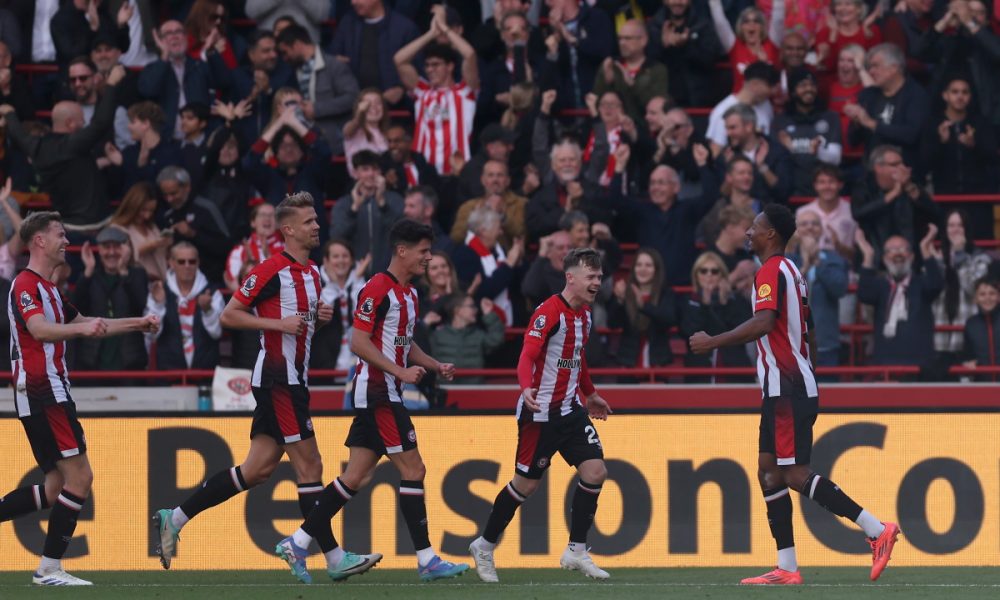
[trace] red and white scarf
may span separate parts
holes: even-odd
[[[620,125],[607,131],[608,155],[607,161],[599,180],[599,184],[604,187],[609,186],[614,175],[616,163],[615,151],[619,146],[621,142],[621,137],[622,129]],[[592,130],[583,154],[583,158],[584,162],[589,162],[594,149],[595,135]]]
[[[480,257],[484,277],[489,277],[496,271],[500,263],[505,261],[506,256],[502,247],[497,243],[491,252],[479,238],[473,232],[468,232],[465,241],[466,245]],[[512,325],[513,308],[507,290],[503,291],[492,299],[494,304],[494,311],[508,327]]]

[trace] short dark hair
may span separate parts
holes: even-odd
[[[74,58],[68,63],[67,68],[67,73],[68,75],[69,68],[75,65],[80,64],[84,65],[94,74],[98,72],[98,70],[95,64],[89,56],[81,55]]]
[[[434,237],[433,229],[428,225],[422,224],[409,219],[401,219],[394,224],[391,229],[389,235],[389,242],[390,248],[394,251],[397,246],[402,245],[410,247],[414,246],[424,240],[433,241]]]
[[[1000,281],[994,278],[989,275],[985,275],[975,281],[974,285],[973,290],[978,290],[978,288],[985,285],[990,286],[999,291],[1000,291]]]
[[[747,66],[743,73],[744,79],[747,82],[751,80],[760,80],[765,82],[772,86],[777,84],[780,79],[780,73],[771,65],[762,61],[758,61]]]
[[[62,223],[60,212],[52,211],[41,211],[29,214],[22,222],[19,231],[19,235],[22,241],[25,245],[29,244],[35,235],[47,229],[52,222]]]
[[[263,40],[269,38],[276,41],[274,34],[270,31],[259,29],[253,32],[248,36],[247,41],[249,47],[254,48]]]
[[[403,197],[407,197],[413,194],[420,194],[424,202],[431,205],[436,210],[439,203],[439,197],[436,191],[429,185],[418,185],[407,188]]]
[[[131,120],[148,122],[154,130],[160,130],[165,122],[165,115],[161,106],[154,102],[146,100],[135,103],[130,106],[127,111],[127,117]]]
[[[354,251],[350,243],[346,240],[342,238],[330,238],[322,246],[321,256],[325,259],[328,255],[330,248],[335,245],[340,245],[347,249],[352,261],[355,259]]]
[[[453,65],[457,63],[458,59],[457,54],[454,49],[447,45],[441,44],[435,42],[427,45],[424,50],[424,60],[426,61],[432,58],[437,58]]]
[[[180,110],[180,114],[189,113],[193,115],[198,120],[207,123],[211,114],[211,110],[207,104],[200,102],[192,102],[187,104]]]
[[[733,158],[729,160],[725,167],[725,172],[728,176],[734,169],[735,165],[741,162],[749,164],[753,169],[754,163],[749,159],[745,156],[741,154],[736,154]]]
[[[308,207],[315,208],[315,203],[312,194],[307,191],[300,191],[286,196],[276,207],[275,218],[277,223],[281,223],[295,213],[295,210]]]
[[[573,249],[569,252],[564,259],[564,272],[568,272],[571,269],[578,266],[584,266],[591,269],[599,271],[603,271],[603,264],[600,253],[595,249],[587,247]]]
[[[367,150],[360,150],[352,156],[351,163],[355,170],[363,166],[372,166],[381,168],[381,161],[379,156],[375,152],[365,149]]]
[[[844,181],[843,175],[840,169],[835,165],[824,163],[820,163],[814,170],[812,180],[814,183],[818,177],[822,175],[828,176],[840,182]]]
[[[796,225],[794,216],[790,209],[783,205],[775,203],[772,203],[765,206],[763,212],[772,228],[776,231],[781,238],[784,246],[789,241],[796,231]]]
[[[301,42],[307,44],[314,44],[308,31],[300,24],[294,22],[283,29],[277,38],[277,43],[280,45],[292,46],[296,42]]]

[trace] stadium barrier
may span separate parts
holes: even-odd
[[[609,474],[589,544],[604,567],[757,566],[773,565],[774,549],[755,477],[758,416],[750,414],[618,415],[596,426],[608,460]],[[824,414],[817,423],[813,464],[877,516],[899,522],[905,535],[893,558],[896,566],[1000,566],[1000,505],[992,500],[1000,496],[997,461],[1000,450],[1000,414],[877,414]],[[69,570],[158,570],[149,518],[154,509],[179,503],[207,476],[240,461],[249,446],[249,418],[83,418],[95,475],[94,493],[85,507],[65,564]],[[512,416],[417,417],[413,421],[428,470],[426,483],[431,541],[444,557],[460,561],[488,515],[493,497],[511,475],[517,430]],[[199,516],[184,530],[173,569],[280,569],[283,565],[271,555],[274,543],[300,523],[293,469],[283,462],[270,481]],[[540,490],[520,509],[497,552],[500,568],[556,566],[566,540],[574,473],[556,458]],[[397,507],[395,470],[385,461],[377,469],[371,486],[357,495],[334,521],[334,531],[347,550],[383,552],[385,568],[412,568],[412,547]],[[800,560],[809,566],[869,566],[871,553],[860,532],[812,503],[796,500],[795,523]],[[0,539],[0,570],[32,570],[42,545],[44,513],[16,520]],[[1,490],[42,481],[18,423],[10,418],[0,422],[0,433],[7,441],[8,464],[0,478]],[[326,462],[326,482],[339,470],[348,453],[341,444],[350,424],[350,417],[316,417],[313,422]]]

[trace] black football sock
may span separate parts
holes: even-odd
[[[500,536],[509,524],[517,510],[526,499],[510,482],[498,494],[483,532],[482,537],[489,543],[496,544]]]
[[[55,502],[49,517],[48,530],[43,549],[43,556],[50,559],[58,560],[62,558],[75,531],[79,515],[86,500],[75,495],[63,489]]]
[[[420,551],[430,547],[423,481],[417,481],[401,480],[399,486],[399,505],[407,525],[415,550]]]
[[[324,488],[321,482],[315,482],[313,483],[302,483],[298,485],[298,498],[300,510],[304,520],[307,519],[311,512],[318,504]],[[326,528],[319,527],[317,533],[314,537],[321,550],[325,553],[337,548],[338,544],[332,532],[332,527],[328,519]]]
[[[16,518],[48,507],[44,486],[40,485],[34,485],[27,487],[16,489],[0,499],[0,522],[8,521]]]
[[[330,529],[330,520],[357,492],[346,486],[340,479],[336,478],[321,493],[317,502],[306,518],[301,528],[305,532],[318,541],[325,531]]]
[[[232,497],[249,489],[242,475],[240,466],[236,466],[217,473],[205,481],[199,489],[180,505],[180,509],[188,519],[192,519],[202,511],[220,504]]]
[[[803,486],[802,493],[806,495],[828,511],[836,515],[855,521],[857,520],[862,511],[861,507],[841,490],[838,486],[828,479],[821,477],[815,473],[811,473]]]
[[[598,502],[598,498],[602,488],[600,484],[591,484],[580,480],[573,496],[571,512],[570,542],[585,544],[589,530],[593,524]]]
[[[763,494],[766,503],[768,523],[773,537],[779,551],[794,546],[794,539],[792,517],[793,509],[788,487],[764,490]]]

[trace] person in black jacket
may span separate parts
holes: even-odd
[[[1000,301],[1000,282],[984,277],[977,281],[975,291],[975,300],[980,312],[967,320],[964,331],[963,365],[967,367],[986,366],[997,366],[1000,362],[1000,312],[996,309]],[[980,381],[997,381],[997,375],[977,376]]]
[[[56,62],[64,66],[75,57],[88,54],[91,48],[92,41],[97,35],[113,36],[118,46],[124,53],[130,45],[128,22],[134,9],[132,3],[123,3],[114,18],[109,12],[106,6],[97,1],[87,0],[72,0],[65,3],[53,17],[49,26],[56,51]]]
[[[250,234],[249,217],[249,202],[255,193],[253,186],[243,172],[243,166],[241,158],[248,146],[238,127],[232,125],[237,116],[233,111],[236,107],[225,105],[220,113],[226,120],[225,126],[217,128],[209,137],[202,169],[202,180],[197,182],[196,193],[208,199],[218,208],[230,230],[233,239],[243,239]],[[240,110],[245,110],[247,104],[239,103]]]
[[[693,266],[691,276],[693,291],[681,308],[680,333],[686,340],[697,331],[704,331],[710,335],[717,335],[742,323],[752,316],[752,309],[747,298],[733,291],[729,281],[729,271],[721,257],[712,252],[705,252],[698,257]],[[744,346],[729,346],[718,349],[708,354],[693,354],[690,347],[683,361],[686,367],[751,367],[751,362]],[[708,382],[715,383],[748,380],[753,381],[752,377],[697,377],[685,377],[686,382]]]
[[[186,240],[193,244],[198,250],[201,257],[202,271],[213,282],[222,282],[225,262],[234,244],[229,228],[217,206],[211,201],[192,192],[190,176],[182,167],[168,166],[161,171],[157,178],[157,184],[168,207],[160,218],[159,227],[173,231],[174,240]]]
[[[615,282],[612,296],[607,305],[609,327],[622,329],[617,357],[619,365],[644,368],[666,366],[674,360],[670,344],[670,330],[676,321],[674,293],[666,284],[663,260],[658,252],[651,248],[642,248],[637,251],[629,277]]]
[[[156,281],[151,284],[146,305],[146,313],[158,316],[162,325],[156,334],[148,334],[155,339],[157,368],[161,370],[194,369],[213,369],[219,365],[219,341],[222,335],[222,328],[220,318],[225,302],[221,294],[209,281],[199,268],[199,251],[191,242],[180,241],[171,248],[168,273],[164,282]]]
[[[713,24],[706,11],[698,11],[691,0],[670,0],[656,13],[648,25],[650,43],[648,53],[665,64],[669,73],[668,89],[670,97],[681,106],[709,106],[721,99],[715,91],[716,70],[714,65],[725,55]]]
[[[105,318],[141,317],[146,303],[148,279],[145,270],[140,267],[130,266],[131,249],[127,233],[118,227],[106,227],[96,236],[97,258],[89,242],[84,244],[81,253],[84,269],[83,275],[77,279],[73,293],[73,304],[86,315]],[[123,370],[144,370],[147,366],[147,355],[142,332],[131,332],[118,337],[104,338],[81,338],[76,341],[74,368],[82,370],[118,371]]]

